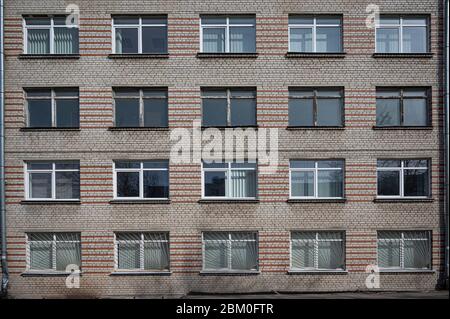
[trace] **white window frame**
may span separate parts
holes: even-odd
[[[430,169],[431,163],[429,159],[416,159],[417,160],[426,160],[428,165],[425,167],[405,167],[405,161],[412,160],[416,160],[414,159],[378,159],[381,160],[396,160],[401,162],[401,167],[380,167],[379,168],[377,164],[377,174],[376,178],[377,182],[377,198],[386,199],[406,198],[407,199],[423,199],[431,197],[431,178]],[[404,170],[427,170],[428,174],[428,196],[404,196]],[[398,171],[400,176],[399,177],[399,195],[378,195],[378,171]]]
[[[57,263],[56,254],[56,245],[58,242],[69,243],[78,243],[80,246],[80,252],[81,250],[81,239],[77,240],[70,240],[60,241],[55,238],[58,233],[41,233],[44,234],[49,234],[53,236],[51,241],[30,241],[30,235],[38,233],[26,233],[26,271],[31,272],[55,272],[70,273],[72,272],[60,271],[55,268]],[[35,269],[31,268],[31,242],[47,243],[51,243],[52,255],[52,269]],[[81,270],[81,263],[79,267]],[[60,234],[66,234],[65,232]],[[78,232],[79,237],[80,239],[80,235]],[[82,261],[80,259],[80,264]]]
[[[432,269],[432,254],[431,235],[431,231],[423,230],[419,230],[417,231],[413,230],[412,232],[427,232],[427,238],[415,238],[413,239],[405,238],[405,233],[410,231],[398,231],[392,230],[392,232],[396,232],[401,233],[400,238],[396,239],[379,239],[379,231],[377,234],[377,247],[376,251],[377,257],[377,265],[379,265],[379,243],[381,242],[400,241],[400,267],[378,267],[382,270],[428,270]],[[404,268],[404,247],[406,241],[428,241],[428,245],[430,257],[430,267],[426,268]],[[386,231],[391,231],[390,229]]]
[[[226,16],[216,15],[218,17],[222,17],[226,19],[226,22],[221,24],[203,24],[203,18],[206,17],[212,17],[215,15],[203,15],[205,16],[200,18],[200,52],[202,53],[204,52],[203,47],[203,29],[225,29],[225,52],[205,52],[210,54],[231,53],[235,53],[239,54],[239,52],[230,52],[230,26],[235,27],[251,27],[255,28],[256,33],[256,16],[254,24],[230,24],[229,19],[235,17],[239,17],[239,15],[230,15]],[[256,43],[256,35],[255,37],[255,45]],[[254,16],[252,15],[246,15],[249,16]]]
[[[71,96],[56,96],[56,90],[64,90],[64,88],[60,89],[51,88],[51,89],[42,88],[42,90],[46,90],[50,91],[50,97],[46,96],[34,97],[36,96],[29,97],[27,89],[25,90],[26,112],[25,111],[26,117],[26,127],[30,127],[30,118],[28,100],[51,100],[51,116],[52,124],[50,128],[60,128],[57,124],[57,114],[56,110],[57,106],[56,104],[57,100],[65,100],[63,99],[72,100],[77,99],[78,103],[78,108],[80,107],[79,102],[79,94]],[[68,128],[78,128],[76,127],[67,127]],[[65,127],[60,127],[64,129]]]
[[[226,162],[227,166],[226,168],[205,168],[202,160],[201,168],[202,172],[201,176],[202,182],[202,199],[207,199],[207,200],[211,199],[216,200],[253,200],[257,198],[258,194],[258,176],[257,172],[258,170],[257,163],[244,163],[247,164],[255,164],[255,168],[231,168],[231,164],[234,162]],[[225,194],[230,193],[231,185],[231,171],[255,171],[255,187],[256,189],[254,197],[232,197],[228,195],[222,196],[205,196],[205,189],[206,191],[205,182],[205,172],[225,172],[226,179],[225,188]]]
[[[346,249],[345,245],[346,241],[346,236],[345,231],[324,230],[322,231],[304,231],[298,230],[300,231],[291,231],[290,234],[290,242],[289,240],[290,245],[289,249],[290,255],[290,262],[289,269],[292,271],[303,271],[307,272],[312,271],[344,271],[346,270],[345,266],[346,262]],[[318,268],[318,252],[319,242],[342,242],[342,253],[344,261],[344,268],[329,269],[327,268]],[[292,262],[293,253],[292,252],[293,246],[293,242],[314,242],[314,267],[299,268],[293,267]],[[324,240],[319,238],[319,233],[325,233],[328,232],[338,232],[343,236],[339,239],[328,239]],[[292,236],[293,233],[301,233],[307,232],[315,234],[315,239],[293,239]]]
[[[138,160],[114,160],[113,163],[113,193],[114,191],[113,198],[115,200],[143,200],[147,201],[162,200],[168,200],[170,196],[170,183],[168,181],[169,189],[169,197],[159,198],[150,198],[144,197],[144,171],[168,171],[168,179],[170,182],[169,170],[169,162],[167,168],[144,168],[143,166],[146,161]],[[117,197],[117,172],[139,173],[139,197]],[[140,168],[116,168],[116,162],[134,162],[140,164]],[[150,162],[157,160],[147,160]],[[157,162],[167,161],[165,160],[161,160]]]
[[[138,24],[115,24],[115,19],[119,17],[113,17],[111,22],[112,24],[112,54],[126,54],[124,55],[131,54],[167,54],[167,52],[161,53],[143,53],[142,51],[143,41],[142,36],[143,32],[142,31],[143,27],[168,27],[167,18],[166,16],[166,24],[153,24],[143,23],[143,18],[150,18],[153,16],[138,16],[140,17],[132,16],[123,16],[123,18],[138,18],[139,20]],[[116,53],[116,28],[125,29],[138,29],[138,53]],[[168,35],[166,32],[166,40],[168,40]]]
[[[170,272],[170,234],[167,232],[133,232],[140,235],[140,240],[121,240],[117,239],[117,234],[124,233],[134,233],[132,232],[114,232],[114,271],[121,272],[142,272],[155,273]],[[169,266],[167,270],[161,270],[145,269],[145,256],[144,247],[146,242],[156,243],[154,242],[163,243],[167,243],[168,247],[168,264]],[[119,268],[119,245],[121,242],[126,243],[139,243],[139,260],[140,268],[134,269],[123,269]],[[145,240],[145,234],[151,233],[166,234],[167,239],[163,240]]]
[[[60,198],[56,198],[56,172],[78,172],[80,175],[80,169],[56,169],[56,164],[60,163],[64,163],[65,161],[29,161],[24,163],[25,175],[25,199],[29,201],[79,201],[81,198],[74,198],[68,199]],[[52,181],[51,182],[51,188],[52,194],[51,198],[34,198],[30,197],[30,186],[31,188],[30,179],[30,173],[50,173]],[[43,163],[52,164],[52,169],[29,169],[29,164],[39,163]],[[75,162],[80,163],[77,161],[66,161],[68,162]]]
[[[382,15],[378,21],[376,18],[375,31],[375,53],[388,54],[410,54],[403,52],[403,19],[406,17],[411,18],[415,17],[418,18],[422,18],[426,20],[425,28],[426,30],[426,48],[427,48],[426,52],[420,52],[416,53],[412,52],[411,54],[415,54],[428,53],[430,52],[430,45],[429,22],[429,17],[422,15],[413,15],[409,16],[401,15],[392,15],[393,18],[399,18],[399,23],[382,23],[381,21]],[[394,29],[398,30],[399,34],[399,52],[391,53],[379,52],[377,44],[377,36],[379,28],[386,29]],[[424,27],[424,25],[420,24],[407,24],[406,27]],[[388,17],[391,15],[387,15],[383,17]]]
[[[209,272],[259,272],[259,239],[258,232],[252,231],[238,231],[234,232],[212,231],[202,231],[202,271]],[[227,248],[228,254],[228,267],[226,268],[215,269],[209,268],[205,268],[205,263],[206,249],[205,244],[206,241],[219,242],[223,242],[226,240],[205,240],[204,235],[207,233],[224,233],[228,235],[228,239],[226,239]],[[239,269],[232,269],[232,242],[255,242],[256,250],[256,262],[257,266],[256,269],[245,270]],[[232,233],[238,233],[253,234],[255,237],[255,239],[242,239],[238,240],[232,239]]]
[[[23,41],[24,45],[23,49],[26,54],[32,54],[28,52],[28,30],[33,29],[45,29],[49,30],[49,40],[50,44],[49,49],[49,53],[43,55],[50,55],[57,54],[54,51],[54,40],[55,42],[54,33],[54,28],[68,28],[68,25],[54,25],[54,18],[62,18],[60,17],[48,16],[43,18],[50,19],[50,25],[28,25],[26,21],[27,18],[34,18],[32,17],[23,17]],[[79,29],[78,25],[71,27],[74,28]],[[77,53],[71,53],[74,54],[79,54]],[[41,18],[40,16],[36,18]]]
[[[313,24],[302,24],[288,23],[288,52],[297,53],[341,53],[343,50],[343,41],[342,36],[343,38],[342,16],[336,15],[332,15],[332,16],[340,19],[341,23],[339,24],[318,24],[316,20],[322,18],[319,14],[319,16],[314,16],[308,17],[313,19]],[[316,39],[317,31],[317,27],[334,27],[332,28],[340,27],[340,39],[341,52],[317,52],[317,37]],[[312,51],[292,51],[291,44],[291,29],[312,29]],[[293,17],[298,15],[292,15]],[[302,16],[301,14],[297,16]]]
[[[289,193],[290,199],[341,199],[345,198],[345,174],[344,176],[345,161],[341,159],[332,159],[316,160],[300,159],[298,160],[294,159],[290,160],[289,167]],[[318,197],[318,171],[342,171],[343,175],[342,186],[342,197]],[[293,188],[292,187],[292,172],[314,172],[314,196],[293,196],[292,193]],[[291,168],[291,161],[314,161],[314,168]],[[323,162],[325,161],[338,161],[342,162],[342,168],[338,167],[334,168],[319,168],[318,166],[319,162]]]

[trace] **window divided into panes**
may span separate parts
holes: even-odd
[[[388,198],[393,197],[430,197],[430,182],[429,161],[425,159],[412,159],[408,160],[386,159],[381,160],[377,160],[377,196],[381,198],[386,197]]]
[[[289,103],[288,107],[289,111],[289,126],[294,127],[339,127],[343,126],[344,113],[343,106],[343,88],[325,88],[289,88]]]
[[[377,88],[376,95],[376,120],[377,126],[383,127],[396,126],[414,127],[415,126],[430,126],[430,116],[429,105],[430,89],[426,88]]]
[[[258,257],[257,234],[256,232],[203,232],[203,271],[258,271]]]
[[[401,269],[405,270],[412,269],[431,269],[431,239],[429,231],[378,231],[378,246],[377,250],[378,254],[378,266],[382,269]]]
[[[79,31],[78,26],[67,25],[66,16],[56,17],[25,17],[25,48],[24,50],[25,54],[43,55],[48,54],[77,54],[79,51]]]
[[[31,233],[27,235],[27,268],[31,271],[54,271],[65,272],[68,265],[77,265],[79,270],[81,266],[81,254],[80,233]]]
[[[344,194],[344,160],[321,160],[317,161],[311,160],[290,160],[290,197],[293,199],[309,199],[320,198],[324,199],[329,198],[343,198]]]
[[[78,200],[80,197],[80,167],[79,162],[73,161],[67,161],[49,162],[37,161],[35,162],[29,162],[25,163],[26,171],[25,177],[26,189],[25,195],[27,200]]]
[[[115,262],[117,271],[169,271],[169,265],[170,261],[169,254],[169,234],[167,233],[146,232],[142,233],[130,233],[120,232],[115,234]]]
[[[27,107],[27,121],[26,126],[30,128],[78,128],[80,115],[79,110],[79,88],[56,88],[54,89],[25,89],[25,95]]]
[[[147,88],[143,89],[135,88],[114,88],[115,118],[115,127],[127,127],[129,128],[144,127],[163,128],[168,127],[168,93],[167,88]]]
[[[247,126],[256,126],[256,89],[252,88],[202,88],[202,126],[206,127]]]
[[[167,54],[167,16],[115,16],[113,19],[113,33],[114,37],[113,48],[113,52],[117,54]]]

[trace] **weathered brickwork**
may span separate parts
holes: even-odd
[[[444,263],[443,195],[444,170],[442,153],[443,117],[442,78],[442,14],[439,0],[381,0],[377,2],[382,13],[417,13],[430,15],[431,58],[374,58],[375,40],[374,30],[366,27],[366,6],[374,1],[358,0],[254,0],[250,1],[150,0],[129,1],[119,0],[5,0],[5,60],[6,192],[8,239],[8,258],[11,277],[9,291],[12,297],[54,297],[75,296],[94,297],[175,294],[192,292],[331,291],[365,290],[366,266],[377,262],[377,230],[428,230],[432,232],[432,260],[434,272],[381,274],[382,290],[432,290],[440,283]],[[257,127],[278,129],[280,168],[275,174],[258,176],[258,203],[201,203],[201,164],[170,164],[170,203],[136,204],[113,204],[113,159],[170,159],[170,131],[176,128],[192,128],[192,120],[201,120],[201,89],[205,86],[249,86],[257,89]],[[82,273],[80,289],[66,289],[65,277],[24,275],[26,264],[26,233],[36,231],[72,231],[81,233]],[[80,6],[80,59],[23,58],[23,14],[64,14],[66,5],[73,2]],[[199,58],[200,13],[256,13],[257,58]],[[258,231],[259,274],[240,276],[203,275],[201,232],[210,230]],[[162,231],[170,233],[170,276],[127,276],[111,275],[114,269],[114,235],[115,231]],[[168,14],[168,58],[111,58],[111,14]],[[24,204],[24,160],[80,160],[81,201],[78,205],[47,204]],[[288,47],[288,17],[289,13],[334,13],[343,15],[343,38],[345,56],[324,58],[286,58]],[[289,203],[289,159],[317,159],[341,158],[345,160],[345,203]],[[432,89],[431,128],[402,130],[373,130],[376,120],[375,91],[377,86],[426,86]],[[294,230],[345,230],[346,273],[289,274],[290,233]],[[431,158],[431,200],[419,202],[373,202],[376,195],[376,158]],[[78,87],[80,91],[80,131],[25,130],[24,87]],[[301,86],[338,86],[344,88],[345,127],[341,129],[288,129],[288,88]],[[168,87],[169,130],[113,130],[113,87]]]

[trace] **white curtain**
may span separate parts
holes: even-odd
[[[50,234],[45,234],[32,234],[29,236],[30,246],[30,268],[36,270],[47,270],[52,269],[53,252],[52,247],[53,236]]]
[[[428,232],[405,232],[404,251],[404,267],[407,268],[425,269],[430,268],[431,255],[430,250],[428,236]]]
[[[385,268],[399,268],[400,266],[401,236],[401,232],[396,232],[387,231],[378,233],[378,266]]]
[[[231,189],[230,196],[234,198],[256,197],[256,177],[254,171],[232,170],[231,175]]]
[[[232,240],[231,245],[231,268],[235,270],[253,270],[257,269],[257,251],[255,234],[251,233],[232,233],[231,236]]]
[[[54,54],[72,54],[78,52],[78,45],[77,28],[65,28],[59,27],[54,29],[54,35],[55,39],[54,48]]]
[[[218,53],[225,52],[225,29],[223,28],[204,28],[203,31],[203,52]]]
[[[294,241],[292,244],[292,268],[315,268],[314,255],[314,241]]]
[[[168,239],[166,234],[152,234],[144,234],[144,269],[149,270],[169,270],[169,250]]]
[[[80,266],[81,264],[81,255],[80,238],[78,234],[69,233],[56,234],[56,270],[61,271],[65,271],[67,266],[73,264]]]
[[[46,54],[50,53],[50,34],[48,29],[29,29],[28,32],[28,39],[27,48],[28,54]]]
[[[140,269],[140,243],[141,237],[139,233],[120,233],[122,234],[117,234],[117,238],[118,244],[117,243],[118,257],[118,269]]]

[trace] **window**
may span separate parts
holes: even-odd
[[[118,161],[114,162],[115,192],[115,199],[167,199],[169,196],[169,165],[168,161]]]
[[[167,89],[153,88],[142,89],[128,88],[119,88],[114,89],[115,103],[115,127],[168,127],[168,106]]]
[[[115,233],[116,265],[116,270],[140,271],[169,271],[169,237],[168,233],[155,233],[150,232],[146,233]]]
[[[404,88],[400,89],[384,88],[378,88],[376,94],[377,122],[377,126],[426,126],[430,125],[429,114],[429,90],[425,88]]]
[[[431,256],[430,231],[378,231],[378,267],[386,269],[431,269]]]
[[[342,52],[342,18],[339,16],[309,16],[291,15],[289,18],[289,52],[298,52],[337,53]]]
[[[201,16],[201,52],[208,53],[256,53],[256,39],[255,16],[238,16],[226,16],[215,15],[211,16]]]
[[[203,232],[203,270],[208,271],[258,271],[258,266],[257,233],[251,232]]]
[[[428,18],[423,16],[381,16],[379,22],[376,27],[376,53],[424,53],[429,52],[428,37]]]
[[[68,265],[74,265],[81,266],[81,253],[80,234],[76,233],[33,233],[27,235],[28,242],[27,253],[27,265],[29,270],[54,271],[61,271],[65,272]]]
[[[316,126],[337,127],[343,126],[343,90],[335,88],[295,88],[289,89],[289,126],[312,127]]]
[[[290,186],[291,198],[343,198],[344,180],[344,160],[322,160],[318,161],[308,160],[290,160]]]
[[[203,197],[207,198],[226,199],[252,199],[256,198],[256,163],[205,163],[204,161],[202,168],[203,190]]]
[[[167,16],[144,16],[140,17],[132,16],[124,16],[122,17],[113,17],[113,34],[115,37],[113,52],[117,54],[167,54]]]
[[[428,197],[430,193],[429,161],[425,159],[403,160],[397,160],[377,160],[377,179],[378,197]]]
[[[335,231],[322,231],[318,232],[310,231],[300,232],[291,232],[291,270],[345,270],[344,240],[344,233]]]
[[[79,93],[78,89],[62,89],[32,89],[26,90],[27,112],[27,127],[34,128],[79,128]]]
[[[245,126],[256,126],[256,90],[254,89],[243,88],[227,89],[206,89],[202,89],[202,111],[203,115],[202,124],[205,127]]]
[[[78,30],[78,26],[70,26],[66,25],[66,17],[25,17],[25,47],[24,52],[27,54],[43,55],[48,54],[78,54],[79,50]]]
[[[29,162],[25,164],[26,168],[26,173],[25,177],[26,181],[26,200],[78,200],[80,197],[80,167],[79,162],[70,161],[44,162],[38,161],[40,162]]]

